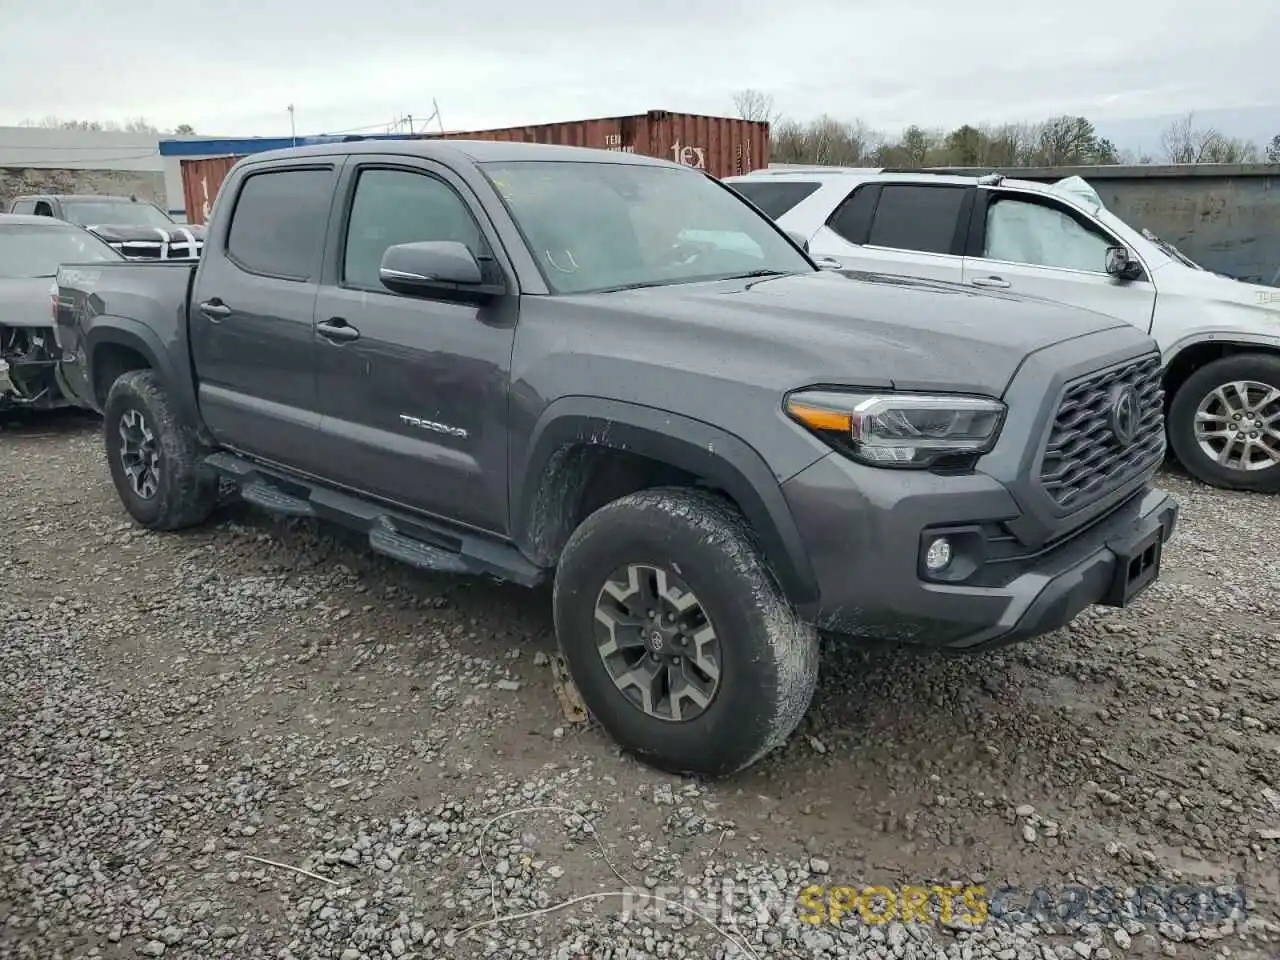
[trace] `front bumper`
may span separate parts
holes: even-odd
[[[821,629],[870,639],[963,649],[995,646],[1031,638],[1063,627],[1091,604],[1124,605],[1157,574],[1160,548],[1172,536],[1178,516],[1178,503],[1163,491],[1145,485],[1113,509],[1070,532],[1037,545],[1021,544],[1009,532],[1023,513],[1009,491],[985,473],[949,477],[863,467],[833,453],[786,482],[783,489],[818,580],[820,600],[804,611]],[[953,583],[929,580],[921,565],[922,547],[932,533],[958,532],[960,570],[971,574]]]

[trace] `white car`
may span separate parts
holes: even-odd
[[[806,245],[813,256],[855,271],[926,278],[1066,302],[1120,318],[1150,333],[1162,348],[1169,445],[1186,470],[1209,484],[1243,490],[1280,492],[1280,288],[1246,283],[1204,269],[1149,231],[1135,229],[1108,210],[1084,181],[1074,178],[1051,185],[1008,179],[996,174],[977,176],[851,168],[764,169],[724,180]]]

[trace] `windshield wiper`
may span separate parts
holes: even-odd
[[[588,291],[590,293],[608,293],[664,286],[673,285],[684,282],[689,282],[684,280],[662,279],[636,282]]]
[[[723,279],[744,279],[786,276],[792,275],[794,271],[788,271],[765,268],[759,268],[747,272],[726,277]]]
[[[1203,269],[1179,250],[1171,243],[1156,235],[1147,228],[1143,228],[1142,233],[1144,237],[1155,245],[1169,256],[1187,266],[1197,269]]]

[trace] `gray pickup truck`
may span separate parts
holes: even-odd
[[[823,271],[791,237],[723,184],[695,170],[640,155],[518,143],[405,141],[332,144],[256,155],[238,162],[218,194],[199,264],[66,264],[58,275],[57,332],[68,384],[103,415],[109,473],[128,512],[144,527],[172,530],[204,522],[228,479],[244,500],[281,515],[324,518],[366,532],[371,549],[431,570],[488,575],[531,586],[553,579],[554,627],[572,677],[593,715],[626,750],[666,770],[721,776],[747,766],[784,740],[802,718],[817,681],[818,631],[975,651],[1058,629],[1092,604],[1126,605],[1152,582],[1177,516],[1176,502],[1150,484],[1164,453],[1159,355],[1152,340],[1128,324],[1078,309],[941,283]]]

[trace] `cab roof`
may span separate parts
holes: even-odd
[[[453,160],[464,158],[476,163],[530,161],[585,163],[602,163],[665,167],[688,170],[694,169],[671,161],[635,153],[581,147],[506,141],[433,138],[417,140],[378,140],[352,141],[287,148],[252,154],[246,159],[261,160],[283,159],[293,157],[326,157],[367,154],[422,157],[426,159]]]

